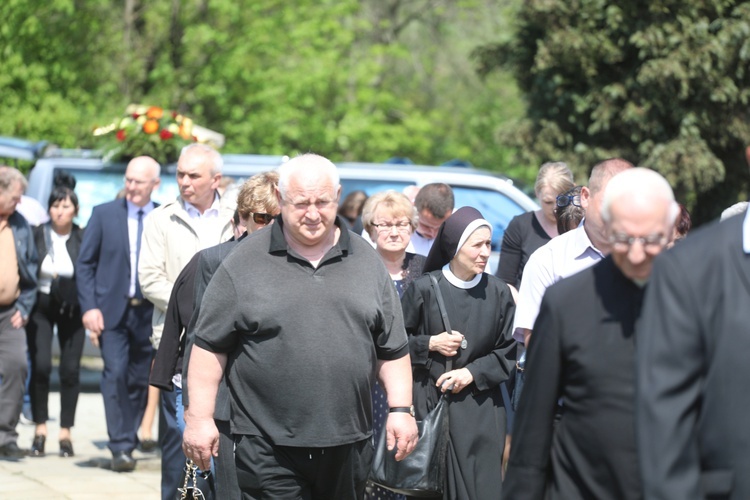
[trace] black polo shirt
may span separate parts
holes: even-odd
[[[409,353],[399,299],[389,275],[376,251],[360,237],[342,228],[338,243],[328,251],[316,268],[288,247],[283,234],[283,221],[278,216],[275,224],[249,236],[223,261],[206,290],[196,328],[196,344],[207,351],[228,353],[228,381],[232,397],[231,431],[236,434],[263,435],[279,446],[326,447],[352,443],[370,437],[372,425],[371,389],[375,378],[377,360],[399,359]],[[336,220],[338,228],[346,227]]]

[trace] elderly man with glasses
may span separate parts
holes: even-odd
[[[508,498],[528,500],[571,500],[591,498],[642,499],[635,432],[636,342],[635,327],[640,314],[644,288],[650,276],[654,258],[667,246],[679,207],[666,180],[656,172],[641,167],[617,174],[604,191],[601,213],[611,254],[597,264],[551,286],[546,290],[534,328],[533,339],[529,345],[525,384],[516,416],[513,442],[504,488]],[[559,421],[555,423],[559,400],[564,408]]]

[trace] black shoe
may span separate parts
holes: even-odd
[[[59,457],[73,457],[74,453],[71,441],[68,439],[64,439],[59,441]]]
[[[136,464],[136,460],[132,456],[132,452],[121,451],[113,452],[112,465],[112,470],[116,472],[130,472],[134,470]]]
[[[0,457],[15,458],[22,458],[28,456],[28,450],[24,450],[19,448],[16,442],[13,442],[0,446]]]
[[[147,453],[153,451],[157,448],[157,442],[151,439],[145,439],[140,442],[140,450],[143,452]]]
[[[34,457],[45,457],[45,445],[46,435],[35,435],[32,444],[31,448],[29,451],[28,455]]]

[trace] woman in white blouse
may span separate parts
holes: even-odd
[[[40,262],[37,301],[26,327],[31,364],[30,392],[33,420],[37,424],[30,456],[44,456],[47,431],[49,386],[52,363],[52,353],[53,329],[56,324],[60,351],[60,363],[59,368],[61,404],[59,443],[59,455],[65,457],[74,456],[70,430],[74,423],[75,412],[80,388],[80,365],[85,336],[76,290],[74,264],[77,258],[82,238],[83,230],[72,222],[78,211],[78,200],[74,191],[75,181],[67,175],[57,177],[48,202],[50,221],[34,228],[34,235]]]

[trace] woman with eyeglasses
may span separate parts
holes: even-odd
[[[425,257],[406,251],[417,222],[417,213],[411,202],[404,194],[391,190],[378,193],[367,199],[363,208],[362,217],[363,226],[374,243],[377,251],[389,272],[400,298],[412,282],[422,274]],[[373,392],[373,423],[374,437],[376,444],[385,424],[388,413],[388,406],[385,394],[376,382]],[[370,484],[367,489],[366,496],[369,500],[404,498],[403,496]]]
[[[80,367],[85,337],[75,281],[75,265],[84,231],[73,222],[79,208],[77,196],[74,191],[76,179],[64,172],[55,176],[55,184],[48,201],[50,221],[34,228],[34,237],[40,261],[37,301],[26,328],[31,364],[30,394],[33,420],[37,426],[29,456],[44,457],[47,432],[48,406],[52,365],[52,346],[55,326],[60,347],[60,363],[59,367],[61,408],[59,438],[59,457],[70,457],[74,455],[71,436],[80,389]]]
[[[412,281],[421,275],[425,257],[407,251],[417,220],[416,210],[406,196],[395,191],[390,190],[371,196],[364,204],[362,217],[364,229],[371,238],[389,272],[400,297]]]
[[[556,201],[557,197],[575,186],[572,173],[564,162],[549,162],[542,165],[538,173],[535,184],[535,194],[541,206],[539,210],[524,213],[513,218],[507,227],[503,237],[499,264],[496,275],[517,291],[520,286],[524,267],[531,254],[558,234],[557,223],[555,215]]]

